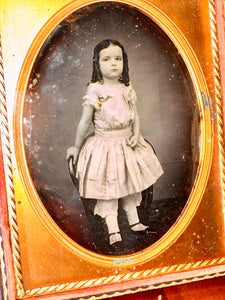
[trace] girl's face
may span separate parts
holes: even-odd
[[[104,82],[107,82],[118,81],[119,78],[123,70],[123,56],[122,49],[118,46],[113,45],[111,44],[106,48],[101,50],[99,56],[99,64],[100,68],[103,78]]]

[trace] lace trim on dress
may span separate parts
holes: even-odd
[[[102,103],[106,101],[110,98],[112,97],[105,87],[99,83],[90,83],[87,89],[86,95],[83,98],[83,105],[91,105],[95,107],[96,109],[100,109],[102,105]],[[133,88],[131,82],[128,87],[123,85],[120,87],[118,87],[122,89],[122,91],[124,99],[127,104],[135,104],[137,100],[136,92]]]

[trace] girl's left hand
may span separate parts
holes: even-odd
[[[128,144],[131,148],[135,148],[137,146],[139,138],[140,137],[136,135],[132,135],[131,137],[127,139],[127,146]]]

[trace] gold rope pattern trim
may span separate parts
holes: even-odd
[[[202,280],[210,279],[218,277],[223,276],[225,275],[225,273],[217,273],[210,275],[206,275],[200,278],[198,278],[184,279],[178,282],[179,281],[173,281],[165,283],[160,284],[156,286],[151,286],[144,288],[138,288],[134,290],[129,290],[129,289],[125,291],[117,292],[110,294],[110,297],[120,296],[124,295],[133,294],[140,292],[142,292],[169,287],[185,284]],[[103,295],[95,296],[91,296],[91,297],[87,299],[90,300],[105,299],[109,297],[109,295],[105,294],[101,294]],[[79,300],[87,300],[86,296],[85,298],[79,298]],[[157,296],[160,296],[160,292],[159,290],[159,295]]]
[[[2,142],[3,156],[5,176],[7,197],[9,214],[9,220],[11,235],[11,239],[13,258],[15,274],[16,284],[16,288],[18,292],[18,296],[22,296],[24,293],[22,279],[22,275],[20,257],[20,250],[18,233],[18,229],[16,211],[16,207],[14,189],[13,181],[12,166],[10,145],[10,141],[8,123],[7,103],[6,99],[5,82],[4,78],[3,57],[2,52],[1,35],[0,38],[0,94],[1,116],[1,132]]]
[[[2,237],[0,235],[0,257],[1,275],[1,279],[3,292],[2,296],[4,300],[5,300],[8,298],[7,285],[6,266],[5,267],[4,253],[2,241]],[[1,47],[1,35],[0,38],[0,98],[2,98],[2,93],[4,93],[4,85],[3,68],[2,70],[3,63]],[[1,118],[1,113],[0,116]]]
[[[221,89],[221,82],[220,73],[219,60],[218,43],[217,34],[216,21],[215,2],[214,0],[210,0],[209,2],[210,24],[211,32],[212,50],[214,70],[214,81],[215,89],[214,87],[215,95],[216,107],[217,113],[216,113],[218,128],[219,150],[220,163],[221,179],[222,189],[223,209],[223,213],[225,217],[225,156],[224,135],[223,112],[222,100]]]
[[[136,272],[132,272],[124,274],[114,275],[107,277],[98,278],[89,280],[78,281],[59,285],[51,286],[29,290],[25,290],[25,297],[37,296],[49,294],[53,293],[66,292],[83,288],[94,287],[109,284],[139,279],[143,279],[147,277],[156,276],[176,272],[193,270],[197,268],[202,268],[217,265],[223,264],[225,261],[225,257],[220,258],[202,261],[192,262],[194,263],[183,264],[168,266],[161,268],[154,268],[147,270]],[[190,281],[199,280],[199,278],[194,278],[192,279],[185,279],[181,282]],[[145,289],[148,289],[158,288],[164,285],[157,285],[149,287]],[[165,283],[164,286],[168,286],[172,283]],[[204,278],[208,276],[215,276],[215,274],[211,275],[205,275]],[[174,284],[180,282],[180,280],[177,282],[173,281]],[[217,276],[221,275],[217,272]],[[200,277],[201,280],[204,277]],[[94,299],[93,297],[89,299]]]

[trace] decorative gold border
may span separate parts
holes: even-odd
[[[4,252],[3,247],[2,238],[0,235],[0,258],[1,276],[2,277],[1,279],[3,290],[3,296],[4,300],[6,300],[8,296],[7,289],[7,284],[6,269],[4,257]],[[4,77],[3,60],[2,53],[1,38],[1,34],[0,37],[0,103],[2,107],[3,100],[5,97],[5,82]],[[1,110],[2,112],[2,108],[1,106]],[[1,114],[0,116],[1,118]]]
[[[4,158],[5,172],[7,191],[10,223],[14,264],[17,287],[17,294],[19,298],[27,297],[30,295],[44,295],[48,291],[41,289],[36,289],[24,291],[22,282],[21,265],[18,238],[18,229],[16,219],[15,201],[12,178],[12,173],[10,151],[10,147],[8,131],[8,127],[7,112],[5,95],[3,92],[3,98],[1,90],[1,103],[2,107],[1,124],[2,137],[3,137]],[[141,275],[143,279],[150,275],[154,275],[157,273],[169,272],[194,269],[207,266],[214,266],[220,264],[224,264],[225,259],[223,256],[222,258],[185,264],[174,267],[173,266],[165,267],[162,269],[152,269],[141,274],[133,272],[129,276],[139,280]],[[215,5],[214,1],[210,1],[210,8],[209,6],[213,47],[214,68],[217,88],[220,86],[220,77],[218,71],[218,56],[216,32]],[[216,89],[217,97],[217,113],[219,118],[218,123],[219,127],[220,141],[221,170],[223,183],[222,187],[224,193],[224,180],[225,176],[224,169],[224,152],[222,135],[223,131],[221,95],[220,88]],[[176,284],[180,284],[197,280],[200,279],[196,277],[189,280],[184,279],[181,283],[175,281],[171,283],[154,286],[146,289],[140,288],[134,292],[157,288],[159,288]],[[59,286],[48,287],[52,293],[61,291],[65,291],[65,286],[61,284],[62,288],[60,291]],[[208,275],[201,279],[216,277],[222,275],[220,271],[219,273]],[[89,287],[93,286],[93,280],[90,280],[84,284]],[[93,297],[89,299],[101,299],[108,296],[103,296],[99,297]],[[108,283],[109,283],[116,279],[108,277]],[[125,294],[125,292],[121,293],[117,292],[112,296]],[[85,283],[80,283],[81,285]],[[2,59],[2,52],[1,57]]]
[[[27,297],[36,296],[55,293],[73,291],[71,290],[76,290],[89,287],[95,287],[104,285],[108,284],[124,282],[132,280],[143,279],[148,277],[157,276],[177,272],[195,270],[193,269],[200,268],[208,267],[225,263],[225,257],[220,258],[202,261],[193,262],[193,263],[174,265],[170,266],[166,266],[162,268],[153,268],[145,271],[133,272],[105,277],[88,280],[80,281],[58,285],[34,289],[32,290],[26,290],[24,296]],[[154,288],[166,287],[171,285],[163,283]],[[181,281],[188,282],[188,279],[184,279]],[[176,281],[171,281],[175,284]],[[209,274],[204,276],[210,276]]]
[[[16,101],[14,115],[14,131],[15,151],[18,167],[24,188],[34,210],[45,225],[64,246],[77,255],[96,264],[105,265],[112,267],[135,265],[149,260],[166,250],[172,243],[176,241],[181,234],[189,224],[196,211],[204,192],[210,170],[212,155],[212,149],[213,145],[212,140],[212,127],[210,107],[208,101],[208,91],[204,76],[197,59],[193,51],[183,35],[176,26],[166,15],[153,5],[142,0],[137,1],[133,0],[113,1],[116,3],[125,3],[146,15],[158,24],[170,38],[179,51],[188,69],[194,85],[199,107],[201,118],[201,146],[200,161],[196,178],[186,206],[176,222],[159,241],[142,251],[121,257],[114,257],[101,255],[90,251],[82,247],[73,241],[57,226],[48,213],[40,199],[32,181],[26,161],[23,133],[23,119],[24,99],[31,70],[37,56],[46,39],[58,24],[70,14],[84,6],[105,1],[96,1],[84,0],[71,3],[60,10],[49,20],[36,37],[29,50],[25,59],[19,78],[16,95],[20,95]],[[203,163],[207,160],[207,164]]]
[[[8,117],[6,95],[5,90],[4,77],[3,60],[1,42],[1,35],[0,38],[0,69],[1,83],[0,88],[1,88],[0,92],[1,108],[1,138],[3,153],[3,158],[5,174],[6,188],[8,208],[10,230],[11,234],[11,243],[12,247],[14,268],[15,274],[16,284],[16,288],[18,292],[18,296],[23,295],[24,293],[22,278],[22,274],[20,257],[20,250],[18,232],[15,197],[13,181],[12,164],[10,146],[10,140],[8,124]],[[4,269],[3,272],[4,275]]]
[[[118,296],[134,294],[139,292],[143,292],[152,290],[165,288],[168,287],[172,287],[172,286],[185,284],[202,280],[210,279],[218,277],[223,276],[225,275],[225,272],[221,273],[216,273],[212,275],[206,275],[200,278],[184,279],[178,282],[177,281],[173,281],[165,283],[159,284],[161,285],[146,287],[148,288],[138,288],[134,290],[129,290],[131,289],[126,290],[126,292],[122,291],[123,292],[116,292],[112,294],[110,294],[110,297],[114,297]],[[105,299],[109,297],[109,295],[105,294],[98,296],[93,296],[89,298],[88,299],[89,300]],[[79,300],[88,300],[86,299],[88,298],[79,298]]]
[[[209,0],[210,22],[212,46],[213,51],[212,52],[213,56],[214,74],[215,97],[216,105],[216,109],[217,109],[216,113],[218,128],[219,148],[220,162],[221,182],[222,188],[223,208],[223,214],[225,218],[225,158],[224,139],[224,135],[223,112],[222,100],[221,89],[221,83],[220,72],[219,61],[218,44],[217,33],[216,22],[215,1],[213,0]]]

